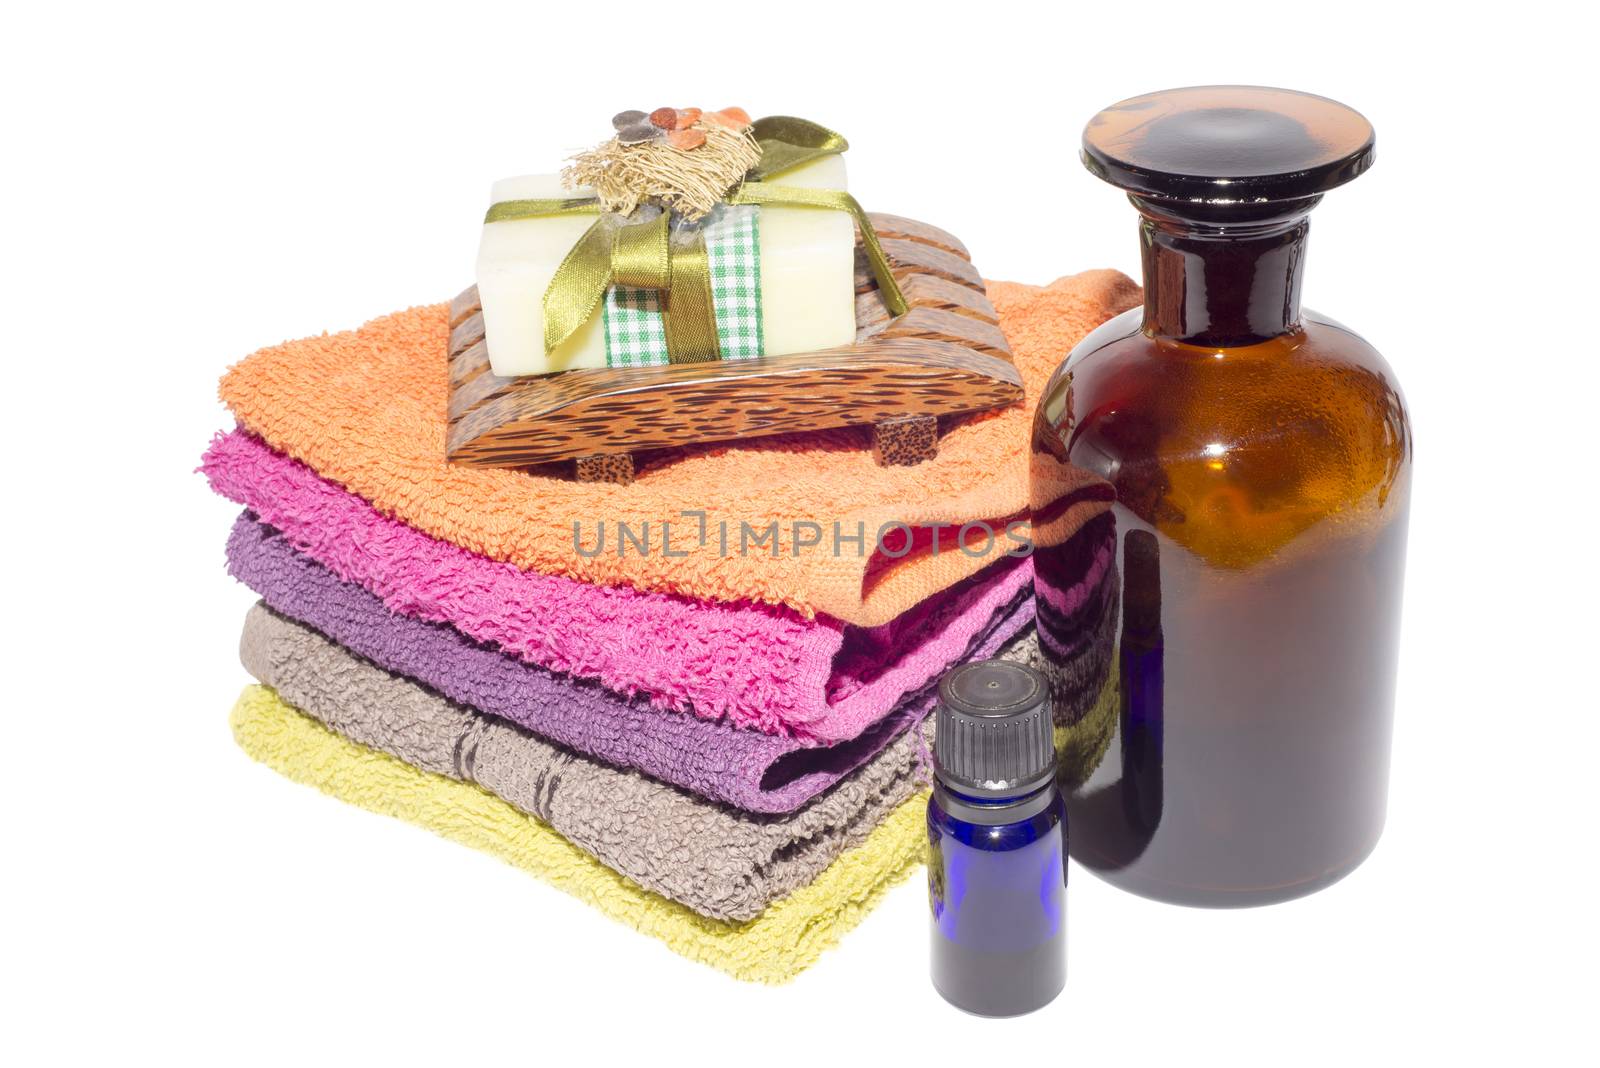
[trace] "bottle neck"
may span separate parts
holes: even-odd
[[[1150,336],[1206,347],[1229,348],[1258,343],[1299,329],[1300,295],[1309,223],[1308,212],[1319,197],[1261,212],[1271,217],[1231,218],[1214,211],[1212,219],[1180,218],[1137,195],[1131,198],[1141,212],[1141,239],[1145,296],[1143,330]]]
[[[981,797],[960,791],[936,777],[934,784],[935,799],[947,814],[960,821],[986,826],[1001,826],[1030,819],[1051,806],[1056,796],[1057,786],[1053,778],[1033,790],[1009,797]]]

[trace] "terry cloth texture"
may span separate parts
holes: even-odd
[[[723,601],[757,600],[864,625],[883,624],[991,562],[957,551],[931,552],[927,530],[981,519],[998,525],[1025,512],[1028,502],[1027,448],[1033,403],[1057,363],[1087,331],[1138,302],[1138,286],[1116,271],[1091,271],[1044,287],[991,282],[988,289],[1026,385],[1025,403],[956,420],[941,439],[937,457],[913,467],[883,467],[873,459],[867,427],[681,448],[648,462],[630,487],[580,482],[518,470],[473,468],[446,462],[448,308],[441,304],[391,314],[353,331],[314,337],[261,350],[232,368],[221,381],[220,394],[242,426],[393,516],[431,535],[529,571]],[[650,523],[655,552],[615,552],[619,521],[636,533]],[[742,523],[759,532],[778,524],[773,553],[736,551]],[[894,521],[922,529],[911,541],[887,539],[886,551],[873,552],[876,532]],[[694,521],[683,513],[705,512],[709,537],[679,542]],[[661,522],[677,525],[672,557],[660,551]],[[608,550],[586,557],[600,530],[609,531]],[[718,532],[725,523],[735,545],[724,554]],[[865,549],[835,542],[865,532]],[[818,529],[824,544],[796,551]],[[1002,536],[988,550],[995,559],[1009,546]]]
[[[641,887],[601,863],[542,823],[475,785],[424,772],[396,758],[353,743],[290,707],[264,686],[246,688],[230,715],[235,739],[248,755],[295,781],[371,811],[398,818],[493,855],[542,878],[615,919],[663,941],[676,952],[745,980],[776,983],[792,979],[859,922],[892,886],[909,876],[921,864],[925,848],[924,795],[920,793],[898,807],[858,845],[844,852],[814,880],[773,904],[756,919],[738,923],[713,920]]]
[[[910,693],[886,716],[852,740],[824,748],[660,708],[642,697],[628,699],[592,682],[559,676],[472,641],[453,628],[393,614],[378,598],[295,551],[279,533],[246,515],[236,523],[228,543],[229,570],[279,613],[306,624],[388,670],[412,678],[469,707],[519,724],[548,740],[621,767],[635,769],[708,798],[754,812],[791,812],[875,755],[931,708],[938,673],[931,674],[920,691]],[[953,651],[949,663],[988,655],[1032,622],[1032,592],[1024,585],[964,649]]]
[[[248,671],[299,710],[355,742],[392,755],[421,770],[478,784],[522,811],[535,816],[613,870],[704,915],[725,920],[751,920],[774,901],[816,878],[844,849],[855,845],[918,789],[918,756],[932,721],[906,732],[812,803],[785,818],[758,817],[705,800],[632,771],[623,771],[553,746],[513,724],[475,712],[359,658],[318,633],[258,605],[248,614],[241,640],[241,659]]]
[[[1000,606],[1031,579],[1031,561],[1003,561],[990,570],[1021,567],[1025,572],[983,583],[989,573],[940,593],[879,628],[860,628],[823,617],[808,620],[791,609],[754,603],[714,602],[583,583],[524,571],[443,542],[378,513],[371,505],[238,430],[215,438],[201,465],[216,492],[241,504],[286,536],[295,549],[376,595],[394,612],[446,624],[532,664],[597,681],[627,695],[643,692],[672,707],[770,733],[824,742],[853,738],[951,661]]]

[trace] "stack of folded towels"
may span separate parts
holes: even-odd
[[[248,754],[290,778],[503,857],[689,956],[747,980],[784,981],[811,963],[923,860],[924,725],[941,674],[969,658],[1033,655],[1032,566],[1002,534],[983,556],[955,550],[956,527],[980,519],[997,529],[1028,514],[1027,406],[965,418],[946,430],[936,459],[908,469],[877,466],[862,429],[795,435],[650,454],[632,486],[575,483],[545,472],[466,468],[446,462],[448,309],[443,304],[394,314],[352,331],[258,351],[226,374],[220,392],[240,426],[214,440],[201,467],[216,492],[244,507],[227,543],[228,570],[262,598],[246,617],[240,655],[254,678],[231,715],[235,737]],[[1032,400],[1068,348],[1093,326],[1137,302],[1136,287],[1108,270],[1066,278],[1046,288],[994,283],[989,288]],[[741,523],[760,533],[776,520],[779,542],[739,552]],[[875,533],[886,523],[908,523],[914,535],[874,552]],[[619,523],[651,533],[648,553],[615,544]],[[819,526],[822,544],[795,549],[796,523]],[[672,520],[672,556],[661,547],[661,521]]]

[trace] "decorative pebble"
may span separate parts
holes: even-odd
[[[744,109],[736,107],[729,107],[707,114],[704,118],[736,130],[741,130],[751,125],[751,118]]]
[[[675,148],[686,151],[693,150],[705,144],[707,137],[703,129],[676,129],[667,134],[668,143]]]
[[[626,110],[616,114],[612,120],[614,129],[620,131],[627,128],[637,126],[646,121],[647,117],[644,112],[637,110]]]
[[[699,121],[703,113],[700,108],[677,109],[677,129],[687,129]]]
[[[657,109],[650,113],[649,120],[653,125],[661,129],[671,131],[677,127],[678,119],[678,109],[664,107]]]
[[[642,121],[641,123],[620,129],[617,134],[617,139],[624,145],[638,144],[655,140],[662,135],[662,131],[647,121]]]

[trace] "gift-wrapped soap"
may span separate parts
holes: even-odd
[[[811,351],[851,344],[855,336],[855,228],[849,213],[811,206],[722,202],[701,218],[690,221],[668,210],[674,250],[688,231],[702,240],[720,360]],[[576,245],[596,223],[595,213],[547,214],[485,222],[477,262],[477,283],[492,371],[501,376],[531,375],[587,368],[663,365],[671,361],[661,311],[668,295],[656,289],[611,283],[598,309],[548,352],[546,346],[545,300],[553,278]],[[838,153],[822,155],[764,179],[763,186],[842,191],[846,188],[845,160]],[[555,174],[508,178],[493,185],[492,202],[581,200],[594,194],[588,187],[568,188]],[[641,206],[627,220],[649,220],[662,209]]]

